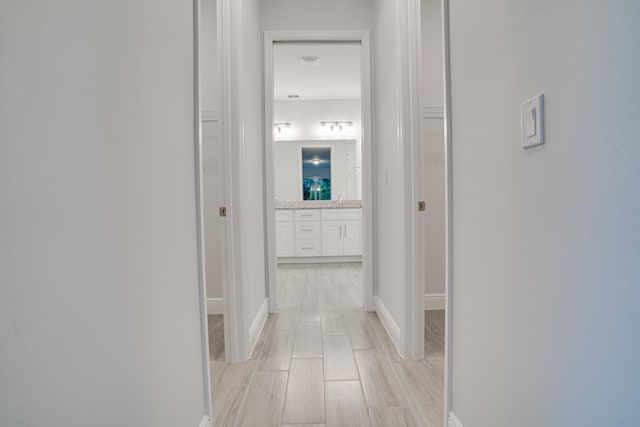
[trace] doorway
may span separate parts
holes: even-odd
[[[372,219],[371,150],[371,106],[369,33],[285,33],[265,32],[265,220],[267,231],[268,284],[270,313],[277,313],[287,300],[279,294],[288,290],[283,285],[292,271],[300,270],[303,264],[316,271],[326,265],[328,274],[349,267],[360,281],[356,307],[366,311],[373,311]]]

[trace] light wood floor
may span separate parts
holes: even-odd
[[[400,359],[376,314],[362,312],[361,294],[362,272],[360,263],[336,264],[292,264],[279,266],[280,313],[269,316],[251,359],[241,363],[224,363],[223,315],[209,315],[209,324],[211,376],[213,393],[213,426],[346,426],[443,426],[444,311],[426,311],[425,332],[425,360]]]

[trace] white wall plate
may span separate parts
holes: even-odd
[[[522,103],[520,111],[521,121],[521,147],[525,149],[539,145],[544,144],[544,95],[541,94]]]

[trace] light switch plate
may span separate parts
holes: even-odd
[[[525,149],[539,145],[544,144],[544,94],[539,95],[526,101],[521,104],[521,147]]]

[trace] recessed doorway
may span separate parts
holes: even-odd
[[[294,271],[324,271],[330,276],[342,267],[359,271],[350,276],[359,281],[356,309],[373,311],[371,192],[371,163],[369,55],[368,33],[353,34],[267,33],[265,39],[265,172],[267,243],[269,278],[269,303],[271,312],[277,312],[286,304],[287,296],[279,294],[291,291],[284,283]],[[352,299],[343,305],[353,307],[353,294],[345,293],[334,298]]]

